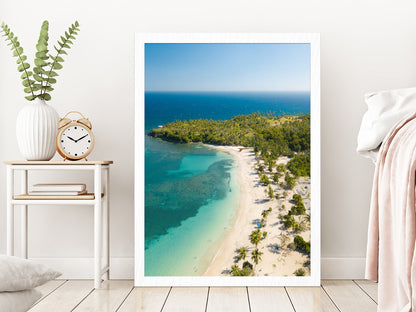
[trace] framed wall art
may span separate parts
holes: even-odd
[[[257,34],[253,33],[217,34],[136,34],[135,127],[135,286],[320,286],[320,77],[319,34]]]

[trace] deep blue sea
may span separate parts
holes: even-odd
[[[176,144],[166,142],[146,136],[145,141],[145,276],[193,276],[203,274],[214,256],[224,234],[233,222],[239,198],[239,187],[236,177],[236,170],[233,158],[229,154],[220,152],[200,144]],[[288,92],[200,92],[146,92],[145,97],[145,132],[171,121],[202,118],[225,120],[240,114],[249,114],[253,112],[269,112],[294,114],[310,112],[310,99],[309,92],[294,93]]]

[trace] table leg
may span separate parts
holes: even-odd
[[[104,169],[105,177],[104,182],[105,180],[104,189],[104,196],[103,223],[103,254],[105,258],[105,267],[107,267],[108,268],[104,276],[104,279],[108,280],[109,278],[110,259],[109,244],[110,237],[109,232],[109,168]]]
[[[101,197],[102,173],[102,169],[101,165],[96,164],[94,170],[94,193],[95,197],[94,212],[94,288],[100,288],[101,284],[101,259],[102,255],[101,251],[102,243],[102,209],[101,204],[102,202]]]
[[[7,165],[7,184],[6,195],[7,217],[7,255],[12,256],[14,255],[14,210],[12,202],[13,198],[14,180],[14,174],[11,165]]]
[[[21,257],[27,259],[28,257],[28,249],[27,245],[28,235],[28,205],[22,205],[21,218]],[[23,169],[22,173],[21,182],[22,194],[27,194],[28,192],[28,171]]]

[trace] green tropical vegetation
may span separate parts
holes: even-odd
[[[281,164],[276,166],[276,161],[279,156],[288,156],[293,160],[289,168],[294,176],[303,176],[310,171],[309,166],[310,160],[310,114],[286,115],[280,115],[256,113],[245,115],[239,115],[227,120],[222,120],[202,119],[178,121],[166,124],[161,128],[152,129],[148,134],[150,136],[172,142],[179,143],[204,143],[220,145],[239,145],[253,148],[256,155],[260,155],[271,173],[275,166],[278,173],[282,173],[286,171],[286,167]],[[287,188],[292,189],[294,185],[294,178],[286,173],[285,180]],[[257,170],[260,174],[264,172],[264,165],[258,164]],[[263,178],[266,185],[271,184]]]
[[[289,214],[294,215],[301,215],[306,214],[306,209],[303,202],[302,197],[298,194],[294,194],[292,198],[294,200],[295,204],[291,209],[289,212]]]
[[[257,247],[259,242],[260,242],[262,237],[260,231],[260,229],[256,229],[258,230],[253,230],[251,234],[250,235],[250,242]]]
[[[286,173],[285,176],[285,180],[286,184],[283,186],[287,189],[291,189],[289,190],[293,189],[296,184],[296,182],[294,178],[288,173]]]
[[[303,238],[302,236],[297,235],[294,239],[294,243],[296,246],[296,248],[307,253],[310,253],[310,242],[306,242]]]
[[[260,177],[260,182],[261,182],[266,186],[268,186],[270,183],[270,181],[267,175],[263,174]]]
[[[272,186],[269,186],[268,191],[268,195],[270,199],[273,199],[274,197],[274,193],[272,188],[270,187]]]
[[[253,266],[250,262],[246,261],[243,264],[241,270],[238,265],[232,265],[231,270],[231,275],[234,276],[248,276],[253,275]]]
[[[18,38],[12,31],[8,25],[2,22],[0,31],[13,52],[13,57],[17,57],[18,72],[21,73],[22,84],[24,87],[24,92],[29,95],[24,98],[31,101],[37,98],[47,101],[51,100],[50,92],[55,89],[51,86],[56,83],[56,78],[58,75],[56,71],[62,69],[64,60],[62,56],[67,54],[66,50],[72,45],[79,30],[79,25],[78,21],[71,25],[54,47],[55,51],[55,55],[50,54],[48,49],[49,33],[49,22],[45,20],[42,24],[38,41],[36,45],[36,52],[35,54],[33,72],[29,70],[30,65]]]
[[[235,263],[232,267],[231,265],[231,275],[234,276],[248,276],[253,275],[253,266],[250,262],[246,261],[245,261],[241,269]]]
[[[263,255],[263,252],[259,251],[260,250],[256,248],[256,249],[251,252],[251,259],[257,264],[262,260],[261,256]]]
[[[289,169],[294,175],[295,177],[304,176],[310,176],[310,156],[307,154],[297,154],[289,161],[287,165]]]
[[[237,260],[245,259],[247,256],[247,252],[248,252],[246,248],[244,247],[243,247],[239,249],[239,253],[237,257],[239,259]]]
[[[286,171],[286,166],[283,164],[279,164],[278,166],[277,164],[276,170],[281,173],[285,173]]]
[[[295,270],[294,274],[296,275],[294,276],[305,276],[305,272],[306,273],[304,269],[302,268],[298,268],[300,269]]]

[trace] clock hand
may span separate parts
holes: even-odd
[[[74,139],[68,136],[67,136],[69,139],[75,142],[76,142],[78,141]]]
[[[88,135],[89,134],[85,135],[74,142],[77,142],[88,136]]]

